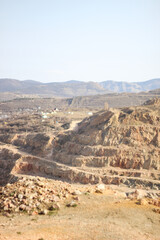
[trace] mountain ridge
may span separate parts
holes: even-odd
[[[7,92],[15,93],[30,94],[44,94],[49,96],[62,97],[66,97],[83,96],[100,94],[111,93],[120,93],[124,92],[131,93],[137,93],[143,91],[148,91],[160,88],[160,78],[153,79],[142,82],[131,82],[133,83],[125,82],[121,82],[110,80],[105,81],[101,82],[96,82],[92,81],[86,82],[75,80],[71,80],[64,82],[55,82],[45,83],[37,81],[31,80],[25,80],[21,81],[16,79],[4,78],[0,78],[0,93]]]

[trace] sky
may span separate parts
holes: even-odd
[[[143,81],[160,77],[160,0],[13,0],[0,0],[0,78],[12,78],[22,80],[30,79],[43,82],[56,82],[72,80],[89,81],[97,81],[97,82],[109,80],[133,82]]]

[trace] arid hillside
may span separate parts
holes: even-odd
[[[80,181],[86,183],[96,183],[100,181],[107,183],[134,183],[145,184],[151,187],[154,185],[160,187],[160,176],[159,172],[160,162],[160,99],[155,99],[146,102],[143,106],[118,109],[111,109],[107,111],[103,111],[96,114],[89,118],[84,119],[78,126],[77,131],[70,134],[60,135],[54,143],[54,150],[52,156],[54,161],[61,163],[76,169],[71,178],[74,181]]]
[[[54,239],[61,240],[107,240],[126,240],[130,239],[149,240],[159,240],[160,186],[160,99],[155,98],[138,107],[131,107],[94,112],[89,117],[88,112],[72,111],[74,112],[58,111],[53,112],[21,111],[12,113],[9,118],[0,120],[0,240],[50,240]]]
[[[160,175],[159,171],[160,157],[160,101],[159,98],[147,101],[143,106],[118,109],[112,109],[96,113],[92,116],[85,119],[76,126],[77,120],[73,125],[70,120],[62,117],[53,117],[44,119],[37,115],[31,115],[31,118],[27,120],[29,124],[25,125],[23,120],[11,121],[6,124],[2,121],[3,125],[1,129],[0,139],[1,143],[0,148],[1,149],[0,160],[1,181],[5,182],[9,180],[12,175],[19,173],[32,174],[54,178],[58,178],[72,182],[87,183],[95,184],[101,182],[108,184],[118,184],[122,183],[126,185],[140,185],[151,188],[160,188]]]

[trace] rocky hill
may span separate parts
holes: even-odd
[[[136,92],[147,91],[155,89],[160,88],[160,78],[149,80],[150,81],[130,83],[124,82],[109,81],[101,82],[91,82],[75,81],[75,80],[64,82],[59,82],[43,83],[31,80],[21,81],[13,79],[9,79],[5,78],[7,79],[0,79],[0,92],[2,93],[6,92],[20,94],[33,94],[56,97],[64,97],[83,96],[101,94],[112,92],[120,93],[123,92]]]
[[[159,171],[160,167],[160,99],[156,99],[147,101],[145,105],[137,107],[123,108],[119,110],[114,109],[100,112],[89,118],[84,119],[79,125],[77,132],[73,132],[70,134],[59,136],[54,144],[53,161],[74,167],[74,172],[70,178],[74,181],[80,181],[84,183],[96,183],[100,181],[107,183],[132,183],[140,184],[144,183],[149,186],[155,185],[160,187],[160,175]]]
[[[160,99],[155,98],[138,107],[131,107],[119,109],[111,109],[107,111],[101,111],[88,118],[86,118],[75,127],[74,131],[63,131],[61,130],[56,133],[55,126],[51,126],[49,131],[46,132],[44,127],[40,129],[41,132],[22,132],[26,128],[22,124],[20,132],[18,132],[20,122],[16,123],[17,132],[13,130],[13,123],[9,124],[5,127],[5,121],[3,126],[8,132],[1,133],[0,138],[0,184],[6,184],[6,182],[14,182],[16,174],[23,174],[43,176],[49,178],[57,178],[71,182],[88,183],[95,184],[101,182],[108,184],[124,184],[130,186],[146,187],[156,189],[160,189]],[[36,121],[30,117],[30,124],[35,122],[36,129],[39,129]]]

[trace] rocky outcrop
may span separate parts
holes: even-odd
[[[64,132],[56,137],[48,133],[36,133],[16,134],[0,135],[0,141],[3,142],[0,146],[0,185],[4,185],[7,182],[14,182],[14,174],[29,174],[51,178],[61,179],[72,182],[79,182],[85,184],[96,184],[102,182],[106,184],[125,184],[131,186],[147,187],[156,189],[160,189],[160,110],[160,100],[151,101],[148,106],[146,103],[144,106],[119,109],[111,109],[107,111],[102,111],[90,117],[83,120],[74,131]]]
[[[12,169],[13,169],[16,164],[16,161],[21,158],[21,154],[19,153],[14,153],[13,151],[6,148],[1,148],[0,151],[0,185],[4,185],[5,184],[9,181],[12,181],[14,177],[11,174]]]
[[[52,142],[54,138],[54,136],[49,134],[43,133],[27,133],[25,134],[1,134],[0,137],[0,141],[7,144],[11,144],[15,146],[19,147],[24,151],[37,155],[45,155],[52,147]]]
[[[69,134],[59,136],[54,142],[53,161],[70,166],[73,166],[83,170],[87,174],[88,172],[92,172],[92,167],[97,169],[95,173],[101,174],[101,179],[105,180],[107,184],[109,178],[107,175],[110,168],[115,168],[118,176],[126,176],[120,169],[128,170],[128,173],[133,170],[135,171],[135,175],[142,177],[142,171],[148,170],[157,176],[156,180],[160,180],[159,176],[160,162],[160,99],[156,99],[143,106],[131,108],[125,108],[117,110],[102,111],[89,118],[84,119],[79,125],[77,132],[73,132]],[[149,176],[146,178],[150,179],[153,177]]]

